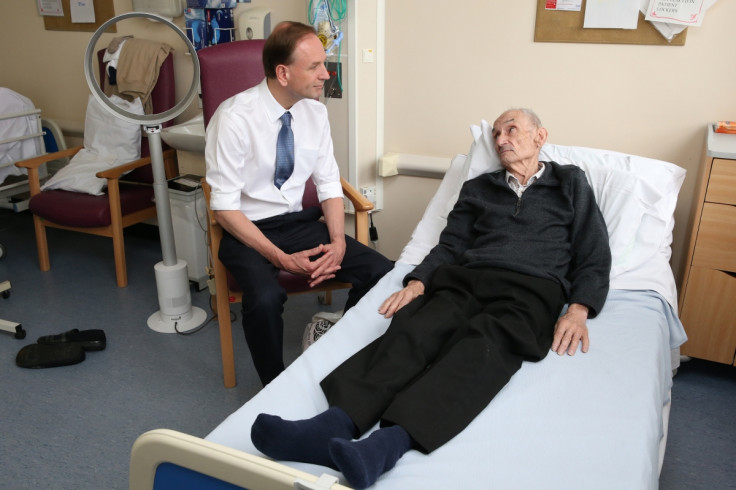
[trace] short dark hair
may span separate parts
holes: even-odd
[[[293,60],[293,54],[297,44],[304,37],[310,34],[316,35],[315,29],[311,26],[299,22],[289,21],[285,21],[278,24],[274,29],[264,44],[262,59],[265,74],[267,78],[276,78],[276,67],[279,65],[289,65]]]

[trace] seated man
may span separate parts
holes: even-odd
[[[493,143],[504,169],[479,176],[465,183],[436,246],[404,280],[405,287],[388,298],[378,311],[393,320],[385,333],[343,363],[320,383],[331,408],[309,420],[287,421],[273,415],[259,414],[252,428],[252,441],[259,450],[272,458],[321,464],[341,471],[351,485],[362,488],[370,485],[412,447],[429,454],[461,432],[487,405],[525,361],[543,360],[549,350],[573,355],[579,346],[587,353],[589,342],[586,320],[601,311],[608,293],[611,258],[605,222],[581,168],[539,161],[539,152],[548,135],[535,114],[525,108],[504,112],[493,124]],[[354,441],[379,421],[381,428],[362,441]],[[566,302],[570,304],[565,315],[559,316]]]
[[[266,385],[283,370],[283,305],[287,298],[286,291],[278,282],[279,269],[308,277],[311,287],[331,278],[352,283],[345,309],[352,307],[393,265],[390,261],[372,249],[345,235],[343,197],[339,172],[334,156],[327,111],[324,105],[314,99],[319,97],[324,83],[329,77],[325,67],[325,53],[313,27],[295,22],[283,22],[276,26],[264,45],[263,62],[266,77],[259,85],[223,101],[207,126],[206,147],[207,181],[212,189],[211,206],[218,222],[225,230],[219,252],[220,259],[236,280],[243,293],[243,329],[260,381]],[[301,205],[307,179],[313,179],[322,208],[302,209]]]

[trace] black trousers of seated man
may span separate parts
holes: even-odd
[[[264,387],[284,370],[283,355],[283,324],[282,315],[288,294],[278,281],[279,270],[264,257],[224,231],[218,255],[225,267],[233,276],[242,291],[242,318],[245,337],[257,372]],[[320,221],[321,211],[320,207],[311,207],[302,211],[260,220],[253,222],[270,241],[288,254],[330,243],[329,232],[324,222]],[[392,269],[393,264],[381,254],[346,235],[346,252],[335,279],[352,284],[345,307],[345,311],[354,306],[367,291],[387,272]]]
[[[418,450],[428,453],[441,446],[460,432],[481,412],[521,366],[523,360],[538,361],[545,357],[551,347],[555,324],[565,303],[564,292],[557,282],[499,269],[469,269],[459,266],[440,266],[435,272],[425,293],[398,311],[386,332],[343,363],[320,383],[330,405],[344,409],[362,435],[380,420],[382,426],[399,425],[408,432]]]

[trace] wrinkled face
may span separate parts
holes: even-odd
[[[293,61],[288,65],[284,65],[287,87],[292,93],[295,100],[306,98],[316,99],[321,95],[325,81],[329,79],[329,75],[325,66],[326,57],[322,43],[316,35],[307,35],[299,41],[292,56]]]
[[[529,116],[521,111],[512,110],[504,113],[494,122],[492,134],[494,142],[494,147],[503,166],[507,168],[515,163],[531,161],[536,165],[539,150],[545,141],[543,128],[537,128]]]

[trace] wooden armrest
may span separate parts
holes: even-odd
[[[40,178],[38,168],[43,164],[58,159],[72,156],[79,152],[83,147],[81,146],[76,147],[52,153],[42,155],[15,163],[16,166],[22,168],[26,168],[28,177],[30,195],[34,196],[40,193]]]
[[[14,163],[18,167],[29,169],[36,169],[45,163],[58,159],[75,155],[77,153],[84,147],[80,146],[71,148],[52,153],[49,153],[25,160]]]
[[[206,178],[202,178],[201,181],[203,192],[204,199],[206,206],[207,213],[210,225],[214,226],[218,224],[214,216],[214,213],[210,206],[211,187],[209,185],[206,181]]]
[[[369,245],[370,243],[368,228],[368,211],[373,210],[373,204],[369,201],[352,186],[348,182],[341,178],[341,182],[343,186],[343,191],[348,198],[353,204],[356,209],[355,220],[355,238],[363,244]],[[204,178],[201,180],[209,221],[211,226],[219,225],[214,217],[214,213],[209,206],[211,189]]]
[[[119,179],[124,174],[137,168],[150,164],[152,159],[148,156],[137,160],[119,165],[103,171],[97,172],[96,175],[98,178],[113,179]],[[175,157],[176,154],[174,149],[169,149],[163,152],[163,156],[164,160]]]
[[[341,182],[344,194],[351,202],[355,210],[355,239],[366,245],[370,245],[368,217],[369,212],[374,209],[373,204],[347,181],[341,177]]]
[[[350,200],[354,207],[356,212],[366,212],[370,211],[374,208],[373,204],[345,179],[341,177],[341,183],[344,195]]]

